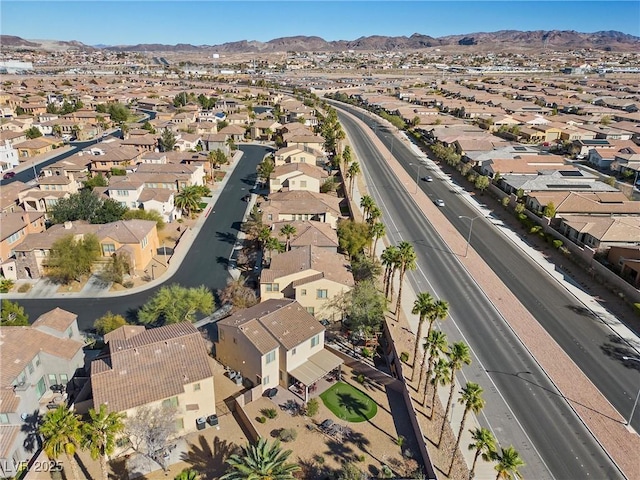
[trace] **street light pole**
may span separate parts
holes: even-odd
[[[629,426],[630,425],[637,406],[638,402],[640,398],[640,389],[639,389],[629,417],[625,424],[625,425]],[[635,357],[623,356],[623,360],[640,362],[640,358]]]
[[[420,177],[420,168],[422,167],[422,163],[417,165],[416,180],[415,190],[414,194],[417,194],[418,192],[418,185]],[[408,165],[412,166],[415,164],[411,163]]]
[[[466,216],[459,216],[457,217],[461,219],[464,218],[470,221],[469,228],[466,245],[464,257],[466,258],[467,257],[472,233],[473,224],[474,220],[481,217],[481,215],[479,215],[473,218]]]

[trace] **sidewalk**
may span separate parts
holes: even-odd
[[[567,399],[568,403],[614,461],[628,478],[640,478],[640,463],[636,454],[640,449],[640,437],[625,428],[623,418],[564,351],[542,327],[474,250],[470,247],[468,257],[460,257],[460,261],[491,302],[502,315],[511,328],[558,389]],[[464,252],[466,247],[466,240],[450,223],[422,190],[414,191],[415,179],[406,172],[373,133],[367,130],[371,139],[389,160],[389,165],[414,199],[417,206],[422,210],[453,252]],[[566,282],[566,277],[556,271],[554,277],[561,275],[566,289],[572,289],[577,298],[586,302],[588,308],[595,300],[582,290]],[[626,339],[637,345],[637,337],[619,322],[612,320],[609,313],[608,319],[613,322],[616,331],[621,331]],[[403,312],[411,312],[410,292],[403,296]],[[533,259],[540,260],[540,255],[536,255],[535,250],[525,245],[521,245]],[[412,331],[416,330],[417,318],[411,315],[407,315]],[[470,466],[473,459],[470,452],[462,447],[462,452]],[[460,413],[454,410],[452,426],[455,432]],[[354,201],[359,205],[360,192],[354,193]],[[418,158],[430,162],[424,153],[420,152]],[[472,201],[478,211],[484,213],[481,206]],[[473,427],[474,420],[469,419],[469,428]],[[412,290],[408,281],[404,288]],[[469,441],[463,437],[462,445]],[[607,315],[606,310],[597,314]],[[461,189],[452,182],[453,188]],[[549,261],[546,266],[545,270],[549,271]]]

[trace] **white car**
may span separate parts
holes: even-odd
[[[440,207],[444,207],[445,205],[445,204],[444,200],[440,199],[436,199],[435,202],[436,206]]]
[[[422,178],[423,181],[428,182],[432,182],[433,180],[434,179],[430,176],[426,176]]]

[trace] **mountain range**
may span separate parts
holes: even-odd
[[[216,45],[206,45],[178,44],[174,45],[156,44],[144,44],[111,46],[103,45],[89,46],[77,41],[27,40],[16,36],[0,35],[0,43],[4,47],[28,49],[57,50],[77,49],[82,50],[93,50],[102,49],[119,52],[155,52],[248,53],[270,53],[290,51],[301,52],[307,51],[324,52],[353,50],[358,51],[411,51],[434,47],[453,47],[458,51],[490,50],[495,52],[514,50],[538,50],[544,48],[555,50],[590,49],[610,51],[640,51],[640,37],[616,31],[603,31],[591,33],[582,33],[571,30],[531,31],[503,30],[495,32],[485,32],[439,37],[433,37],[417,33],[410,36],[367,36],[352,40],[327,41],[318,36],[296,36],[276,38],[266,42],[244,40]]]

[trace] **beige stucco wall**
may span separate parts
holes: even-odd
[[[216,357],[219,362],[228,367],[234,370],[242,373],[243,377],[248,378],[254,385],[257,384],[257,375],[261,375],[262,369],[262,357],[253,344],[235,328],[219,324],[219,340],[216,344]]]
[[[330,307],[328,304],[333,300],[335,296],[343,292],[349,291],[352,288],[340,283],[324,278],[295,287],[294,298],[306,309],[313,307],[314,316],[319,319],[327,318],[332,321],[336,321],[341,320],[342,315],[339,309]],[[317,290],[327,290],[327,298],[317,298]],[[302,293],[306,289],[306,295]]]
[[[318,270],[308,269],[291,274],[276,278],[272,283],[279,283],[279,292],[268,292],[266,289],[266,284],[261,283],[260,288],[260,295],[261,301],[263,301],[274,298],[278,299],[286,297],[289,298],[294,298],[295,292],[291,285],[294,281],[320,273]]]

